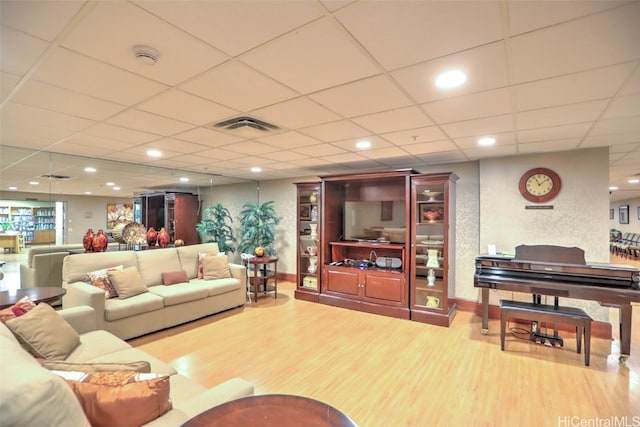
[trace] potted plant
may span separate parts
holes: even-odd
[[[275,239],[275,225],[279,224],[280,220],[277,215],[273,206],[274,201],[268,201],[262,204],[258,202],[248,202],[244,205],[240,215],[240,223],[241,241],[239,245],[240,253],[256,254],[256,248],[264,248],[264,255],[275,255],[276,252],[272,246]]]
[[[233,220],[228,209],[224,207],[221,203],[205,208],[201,222],[196,225],[196,229],[201,236],[203,240],[207,239],[206,242],[216,242],[220,251],[227,253],[233,253],[236,249],[235,245],[236,240],[234,235],[232,226]]]

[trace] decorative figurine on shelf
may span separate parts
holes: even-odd
[[[254,253],[256,257],[263,257],[265,254],[265,248],[263,247],[256,247]]]
[[[157,242],[157,234],[156,230],[152,227],[150,227],[147,232],[147,243],[149,247],[153,247],[156,246]]]
[[[427,284],[428,287],[434,287],[435,285],[436,275],[435,277],[435,272],[433,269],[429,269],[428,271],[427,280],[428,283]]]
[[[312,274],[315,274],[317,270],[317,256],[311,256],[309,259],[309,264],[307,268],[307,271]]]
[[[311,214],[310,215],[311,221],[317,221],[318,219],[318,208],[317,206],[313,206],[311,210]]]
[[[178,247],[184,246],[185,243],[184,240],[180,239],[176,239],[174,243],[175,246]]]
[[[438,308],[440,304],[440,299],[434,296],[427,296],[426,301],[426,306],[430,308]]]
[[[108,244],[108,239],[103,230],[101,228],[96,235],[93,238],[92,244],[94,252],[102,252],[106,251]]]
[[[157,240],[158,244],[161,248],[167,248],[170,240],[170,237],[168,233],[163,226],[157,236]]]
[[[311,239],[317,240],[318,236],[317,228],[317,224],[310,224],[311,233],[310,234]]]
[[[316,203],[318,199],[318,193],[316,192],[312,192],[309,198],[310,202],[312,203]]]
[[[438,254],[438,250],[436,249],[428,249],[428,257],[426,265],[427,267],[438,268],[440,267],[439,263]]]
[[[92,229],[91,228],[87,230],[87,231],[83,237],[83,241],[82,239],[84,250],[85,248],[85,252],[92,252],[93,250],[93,242],[94,234]]]

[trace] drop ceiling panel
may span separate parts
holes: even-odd
[[[391,73],[393,77],[416,102],[423,103],[434,101],[445,98],[504,87],[510,85],[506,66],[507,62],[504,43],[497,42],[440,58],[398,70]],[[435,80],[439,74],[450,69],[459,69],[465,72],[468,77],[464,85],[458,88],[447,90],[441,90],[435,86]]]
[[[270,153],[265,153],[261,154],[261,157],[272,161],[280,161],[285,162],[296,161],[305,158],[309,157],[300,153],[297,153],[291,150],[282,150]],[[289,168],[294,167],[292,164]]]
[[[387,160],[400,157],[406,157],[408,152],[399,147],[392,146],[378,149],[374,149],[358,152],[362,156],[371,159],[383,160]]]
[[[499,3],[494,1],[433,2],[421,1],[404,1],[400,2],[382,1],[359,2],[335,13],[338,19],[386,69],[394,69],[485,44],[502,39]]]
[[[127,2],[105,1],[97,3],[87,15],[65,38],[62,45],[83,54],[160,82],[170,85],[175,85],[224,61],[226,57],[215,49],[134,5]],[[135,45],[147,45],[159,51],[158,62],[152,66],[142,63],[134,57],[134,49]],[[117,31],[114,31],[114,23],[117,23]]]
[[[0,69],[4,72],[22,76],[26,74],[33,65],[46,51],[48,44],[31,36],[24,34],[3,26],[0,32],[0,47],[2,51],[2,59],[0,62]]]
[[[278,151],[278,149],[267,144],[257,142],[253,141],[243,141],[245,142],[236,143],[225,146],[224,149],[230,151],[241,154],[251,156],[251,157],[265,153],[273,152]]]
[[[3,102],[7,98],[18,84],[20,80],[19,77],[5,73],[0,73],[0,98]]]
[[[332,144],[319,144],[317,145],[309,146],[293,149],[293,151],[312,157],[322,158],[322,156],[331,155],[346,155],[347,151],[336,146]],[[306,166],[311,165],[303,160],[301,165]],[[329,161],[325,159],[325,161]]]
[[[3,125],[19,123],[30,126],[35,125],[62,128],[77,131],[87,128],[94,122],[90,120],[74,116],[53,111],[36,108],[26,105],[10,102],[0,110],[0,121]]]
[[[107,120],[108,123],[159,135],[168,136],[191,129],[193,125],[142,111],[135,109],[130,109],[119,114]]]
[[[251,113],[253,115],[278,126],[290,129],[296,129],[339,120],[340,116],[334,113],[317,103],[309,99],[301,97],[256,110]]]
[[[340,121],[326,124],[303,129],[300,130],[301,133],[325,142],[330,142],[342,140],[350,138],[358,138],[370,135],[368,131],[347,120]]]
[[[595,135],[591,134],[582,140],[581,148],[595,147],[600,146],[610,146],[610,150],[616,150],[620,147],[627,147],[629,144],[640,143],[640,132],[631,132],[629,133],[614,133],[616,134],[606,133]]]
[[[607,119],[619,117],[631,116],[640,114],[640,93],[635,93],[637,94],[616,97],[609,105],[602,118]]]
[[[147,133],[119,126],[112,125],[104,123],[99,123],[83,131],[80,136],[83,135],[90,135],[100,137],[106,140],[112,139],[113,140],[124,142],[131,144],[143,144],[160,138],[157,134]]]
[[[554,126],[573,123],[589,122],[595,120],[604,110],[607,104],[607,100],[599,100],[557,107],[521,112],[516,114],[518,126],[518,129],[528,129],[537,128],[545,126]]]
[[[176,139],[194,142],[211,147],[220,147],[244,140],[241,138],[207,128],[198,127],[185,132],[179,133],[173,136]]]
[[[590,135],[616,134],[623,133],[636,133],[640,132],[640,115],[628,117],[604,120],[599,121],[591,130]]]
[[[316,93],[309,96],[314,100],[345,117],[353,117],[370,114],[382,111],[391,110],[411,105],[411,102],[407,96],[399,90],[395,84],[385,75],[380,75]]]
[[[413,129],[405,131],[382,134],[383,138],[397,145],[401,146],[410,144],[414,144],[417,142],[431,142],[446,139],[447,137],[438,126],[429,126],[427,127]]]
[[[433,124],[418,107],[408,107],[395,110],[372,114],[354,118],[351,120],[364,128],[374,133],[387,133],[395,131],[425,127]]]
[[[551,141],[555,139],[580,138],[581,139],[586,135],[590,128],[591,124],[589,123],[578,123],[580,124],[575,124],[552,127],[546,127],[534,129],[518,131],[517,134],[519,143],[541,142],[547,140]]]
[[[298,96],[294,91],[237,61],[229,61],[180,86],[180,88],[186,91],[240,111],[248,111],[274,104]]]
[[[252,51],[242,56],[241,60],[254,68],[259,69],[275,79],[303,94],[314,92],[329,87],[356,80],[379,73],[381,71],[348,36],[330,19],[322,19]]]
[[[171,138],[162,138],[151,143],[145,144],[147,148],[151,149],[152,148],[161,150],[163,153],[172,151],[173,152],[186,153],[190,154],[209,149],[209,147],[199,144],[178,140]]]
[[[548,140],[541,142],[519,144],[518,151],[520,154],[537,153],[574,150],[580,147],[579,146],[580,138],[571,138],[569,139]]]
[[[626,61],[637,60],[640,56],[636,41],[640,39],[640,6],[640,2],[633,2],[626,6],[609,10],[600,14],[590,16],[515,37],[511,39],[514,78],[517,83],[524,82],[611,65]]]
[[[247,1],[208,2],[204,1],[190,2],[175,2],[163,1],[159,2],[155,1],[135,1],[135,3],[232,56],[236,56],[322,16],[319,7],[313,2],[269,1],[267,2]]]
[[[23,85],[15,94],[11,101],[19,103],[28,104],[36,107],[85,118],[96,120],[102,120],[122,110],[124,106],[111,102],[97,99],[93,97],[30,80]]]
[[[511,99],[509,90],[505,88],[489,91],[466,95],[454,98],[450,98],[425,104],[421,106],[432,119],[437,123],[441,124],[497,115],[506,114],[511,111]]]
[[[319,144],[318,140],[297,132],[286,132],[280,134],[262,137],[257,140],[257,141],[266,143],[272,146],[282,149],[293,149],[295,148]]]
[[[89,9],[93,6],[80,1],[52,0],[46,1],[4,1],[0,2],[0,16],[2,25],[7,25],[26,33],[48,41],[53,41],[84,5],[84,9]]]
[[[458,149],[450,140],[441,140],[443,141],[428,142],[424,142],[416,144],[410,144],[402,146],[403,150],[413,155],[422,155],[436,153],[451,152]]]
[[[182,121],[196,125],[203,125],[220,121],[226,118],[236,115],[238,111],[179,90],[172,89],[164,92],[137,106],[138,109],[170,118],[174,118]]]
[[[517,155],[517,147],[514,145],[507,145],[505,146],[493,146],[486,150],[486,147],[463,150],[463,153],[469,158],[480,159],[498,157]]]
[[[442,125],[441,127],[450,137],[455,138],[470,136],[480,137],[514,130],[514,126],[512,117],[510,114],[465,121]]]
[[[504,133],[496,134],[492,135],[496,141],[495,145],[485,148],[488,150],[493,150],[494,147],[506,146],[515,145],[516,141],[515,138],[515,134],[512,132],[506,132]],[[478,144],[478,138],[474,137],[467,137],[463,138],[457,138],[453,141],[457,147],[463,150],[476,149],[483,149]]]

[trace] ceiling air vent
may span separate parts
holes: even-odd
[[[46,174],[39,176],[42,178],[54,180],[68,180],[72,178],[69,176],[60,175],[52,174]]]
[[[249,116],[241,116],[210,125],[206,127],[216,130],[225,132],[230,134],[247,138],[253,138],[263,136],[267,134],[275,133],[282,130],[277,126]]]

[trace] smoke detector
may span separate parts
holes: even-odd
[[[143,45],[137,45],[133,47],[135,57],[140,62],[146,65],[154,65],[158,60],[159,56],[159,52],[155,49],[149,46]]]

